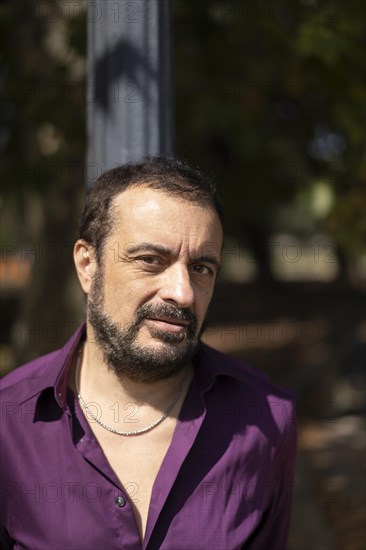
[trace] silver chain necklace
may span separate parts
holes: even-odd
[[[184,383],[187,377],[187,372],[184,377],[180,385],[177,393],[173,400],[158,420],[144,428],[138,430],[128,431],[123,431],[117,430],[106,424],[96,416],[93,413],[83,399],[79,392],[78,393],[77,376],[81,367],[81,350],[80,352],[77,361],[75,372],[75,386],[77,393],[77,397],[79,402],[82,407],[91,418],[102,427],[107,430],[115,434],[123,436],[133,436],[142,434],[147,432],[151,430],[157,426],[165,420],[170,412],[178,401],[182,394],[184,387]]]

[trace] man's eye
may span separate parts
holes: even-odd
[[[154,256],[140,256],[142,257],[138,257],[137,260],[146,264],[153,265],[160,265],[160,263],[159,258],[158,258]]]
[[[192,266],[192,270],[196,273],[198,273],[204,275],[212,275],[213,273],[212,269],[211,269],[207,266],[203,264],[195,264]]]

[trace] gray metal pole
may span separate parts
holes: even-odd
[[[171,55],[171,35],[170,0],[88,0],[87,18],[88,22],[88,61],[87,106],[88,147],[87,156],[87,183],[91,186],[102,171],[130,161],[137,161],[146,155],[169,154],[173,153],[173,101]]]

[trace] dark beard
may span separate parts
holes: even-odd
[[[104,361],[116,374],[125,376],[131,380],[141,382],[153,382],[168,378],[182,371],[196,352],[203,329],[197,335],[197,318],[189,308],[177,308],[169,304],[144,304],[137,309],[134,321],[129,325],[122,328],[103,311],[103,275],[100,267],[95,274],[88,306],[88,318],[93,330],[97,344],[102,352]],[[171,333],[149,325],[148,329],[153,339],[159,340],[165,344],[161,350],[139,345],[137,339],[138,333],[145,319],[151,317],[167,316],[174,319],[187,321],[188,325],[184,333]]]

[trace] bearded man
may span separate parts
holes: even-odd
[[[2,475],[1,548],[37,550],[66,549],[190,550],[285,549],[288,534],[296,436],[293,401],[288,393],[272,385],[263,374],[205,345],[200,339],[220,267],[223,242],[222,211],[215,186],[194,169],[174,158],[152,157],[138,163],[121,166],[103,174],[87,196],[81,220],[80,237],[73,248],[76,271],[87,300],[87,319],[63,348],[17,369],[2,380],[2,425],[1,464]]]

